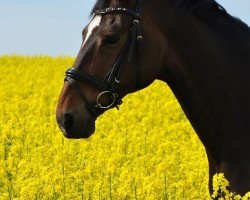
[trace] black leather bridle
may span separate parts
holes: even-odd
[[[93,117],[97,117],[100,113],[107,109],[116,107],[118,110],[118,106],[122,104],[122,101],[118,93],[118,90],[121,77],[121,74],[123,70],[123,62],[125,61],[126,57],[130,63],[132,61],[135,49],[137,48],[138,55],[136,56],[137,62],[137,73],[136,88],[139,88],[140,82],[140,68],[139,63],[140,45],[142,38],[139,25],[142,18],[142,13],[140,0],[137,0],[136,10],[132,10],[127,8],[117,7],[111,7],[104,9],[95,11],[94,15],[103,15],[115,13],[124,13],[129,15],[133,17],[133,23],[128,36],[127,40],[118,57],[113,65],[103,80],[101,80],[91,75],[85,73],[76,68],[71,68],[66,70],[66,74],[65,81],[67,81],[71,87],[75,88],[78,93],[83,99],[85,101],[86,107]],[[81,90],[79,83],[76,81],[82,81],[95,88],[103,92],[98,95],[95,103],[91,103],[86,97]],[[107,106],[101,103],[102,96],[108,96],[110,101]]]

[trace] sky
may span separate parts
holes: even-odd
[[[90,21],[89,14],[96,0],[24,0],[0,0],[0,55],[7,54],[34,55],[53,55],[51,56],[65,55],[76,56],[81,44],[81,32],[84,26]],[[217,0],[230,14],[239,18],[250,26],[250,0]]]

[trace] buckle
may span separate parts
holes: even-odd
[[[95,107],[100,109],[104,109],[104,110],[114,107],[118,107],[118,104],[119,106],[122,102],[123,101],[119,100],[119,95],[117,93],[113,93],[109,91],[105,91],[103,92],[102,92],[97,96],[96,103]],[[102,103],[100,101],[102,96],[104,96],[105,95],[109,95],[109,96],[112,101],[109,105],[102,105]]]

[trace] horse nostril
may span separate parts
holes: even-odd
[[[63,125],[66,131],[67,130],[71,130],[72,129],[74,124],[74,120],[72,115],[68,113],[67,112],[64,116]]]

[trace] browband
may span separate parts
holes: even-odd
[[[97,10],[95,13],[95,15],[99,15],[110,14],[118,12],[123,12],[132,16],[133,17],[138,18],[136,19],[141,19],[142,17],[142,15],[141,14],[136,12],[132,10],[127,8],[117,7],[118,8],[114,7],[114,8],[112,7],[108,7],[110,8],[106,8],[101,10]]]

